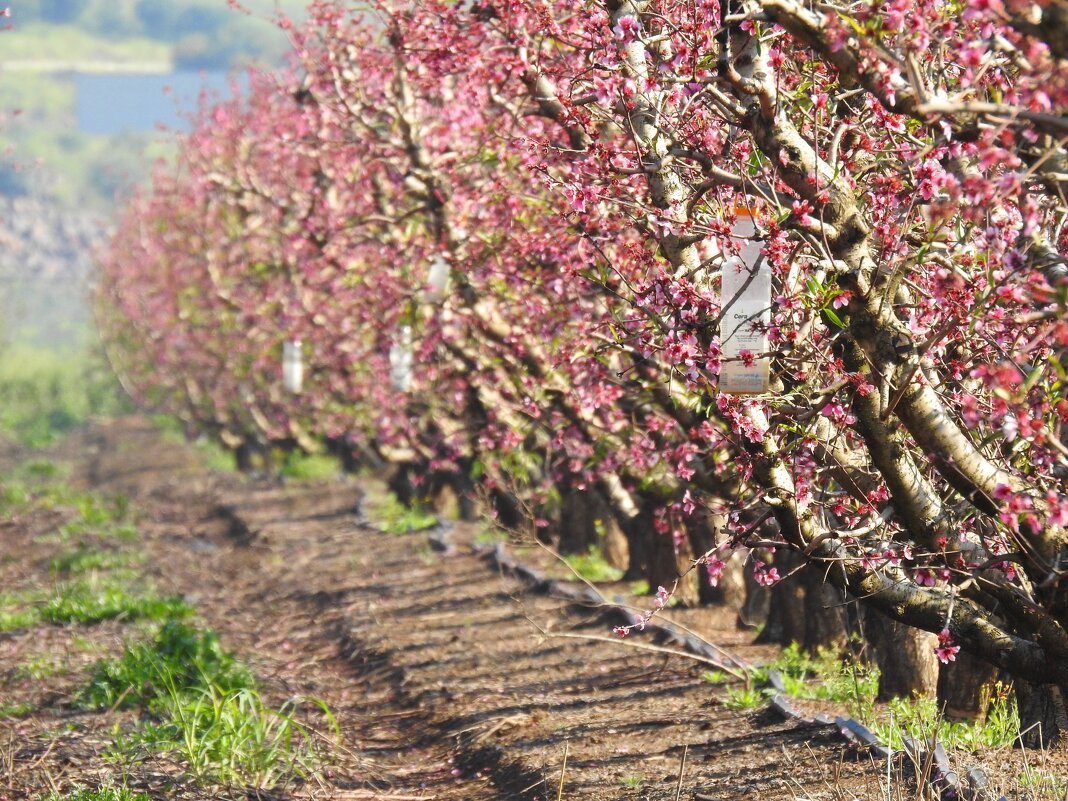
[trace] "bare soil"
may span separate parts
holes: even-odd
[[[73,466],[72,482],[130,496],[139,511],[145,574],[164,593],[179,593],[196,605],[198,618],[254,668],[273,704],[297,697],[321,698],[336,717],[342,736],[338,743],[324,717],[309,711],[306,721],[322,732],[328,763],[322,775],[261,797],[325,799],[608,799],[886,798],[884,765],[844,743],[834,726],[790,722],[768,711],[738,712],[723,707],[724,690],[701,679],[708,666],[683,657],[633,646],[655,644],[646,637],[614,642],[599,610],[533,590],[527,582],[499,572],[472,546],[478,527],[456,525],[450,554],[434,549],[426,532],[397,535],[378,532],[358,513],[365,486],[357,481],[295,486],[249,483],[208,473],[186,447],[169,442],[143,421],[125,419],[73,439],[54,457]],[[134,712],[81,712],[71,703],[96,658],[117,653],[138,626],[115,621],[94,626],[42,626],[0,634],[0,704],[30,704],[31,713],[0,721],[0,801],[16,801],[124,775],[129,785],[159,799],[256,797],[239,788],[205,788],[185,779],[180,765],[156,763],[125,770],[104,758],[116,732],[133,726]],[[0,524],[0,581],[4,592],[47,585],[55,546],[41,535],[57,525],[61,511]],[[733,613],[716,609],[687,613],[684,622],[740,658],[758,661],[768,653],[749,644],[752,634],[735,630]],[[1055,774],[1067,767],[1063,761],[1043,766]]]

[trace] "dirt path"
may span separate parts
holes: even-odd
[[[847,754],[831,727],[789,724],[766,713],[733,712],[722,706],[722,691],[701,680],[705,667],[693,661],[573,635],[605,636],[609,632],[593,610],[576,608],[563,599],[536,594],[515,578],[499,574],[463,543],[470,532],[459,528],[455,552],[447,556],[431,548],[426,534],[386,535],[360,522],[354,511],[362,490],[357,483],[279,488],[219,481],[200,468],[188,449],[161,441],[154,429],[127,421],[100,429],[72,454],[85,481],[104,491],[127,493],[144,512],[141,527],[150,572],[162,589],[182,594],[196,604],[200,618],[256,669],[274,699],[309,695],[326,701],[341,726],[342,742],[324,779],[295,791],[298,797],[333,799],[696,799],[877,797],[879,769],[865,756]],[[46,750],[56,720],[72,719],[62,695],[19,731],[2,722],[24,745],[7,749],[8,799],[19,798],[14,788],[37,790],[81,776],[107,774],[98,764],[104,723],[74,715],[79,743]],[[177,793],[163,775],[132,777],[155,793]]]

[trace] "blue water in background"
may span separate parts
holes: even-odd
[[[107,74],[79,73],[74,75],[77,125],[80,131],[91,134],[110,135],[132,132],[147,132],[162,127],[177,131],[186,131],[190,128],[187,116],[196,110],[202,88],[221,99],[232,98],[231,76],[222,72],[176,72],[167,74]],[[247,77],[238,74],[237,81],[242,90],[247,87]]]

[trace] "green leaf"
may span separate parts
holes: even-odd
[[[828,307],[828,308],[823,309],[823,313],[833,324],[842,329],[845,329],[845,324],[835,311]]]

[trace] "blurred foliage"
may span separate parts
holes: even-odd
[[[304,0],[243,0],[241,5],[251,13],[245,14],[232,10],[223,0],[41,0],[34,3],[14,4],[11,12],[15,29],[6,35],[2,60],[41,59],[135,61],[165,61],[187,69],[223,69],[251,62],[278,64],[288,49],[286,39],[270,22],[277,9],[294,18],[303,15]]]
[[[77,61],[170,62],[172,46],[168,43],[139,36],[115,38],[93,31],[81,24],[55,25],[38,22],[22,22],[26,15],[25,11],[13,9],[14,28],[5,33],[4,48],[0,62],[31,60],[36,62],[50,60]]]
[[[0,431],[31,447],[44,447],[54,441],[56,437],[85,423],[90,417],[114,415],[128,410],[128,402],[101,358],[82,351],[64,353],[25,346],[15,346],[0,350]]]
[[[110,137],[78,132],[74,77],[68,72],[54,71],[55,62],[147,64],[180,70],[226,72],[254,64],[280,66],[290,49],[286,36],[271,20],[280,11],[294,18],[302,18],[305,0],[243,0],[248,15],[231,9],[224,0],[41,0],[12,4],[11,29],[5,32],[0,57],[0,154],[0,195],[15,196],[30,194],[56,200],[63,205],[109,209],[113,201],[148,176],[152,161],[173,157],[173,138],[152,130]],[[20,69],[4,68],[10,62],[25,62]]]

